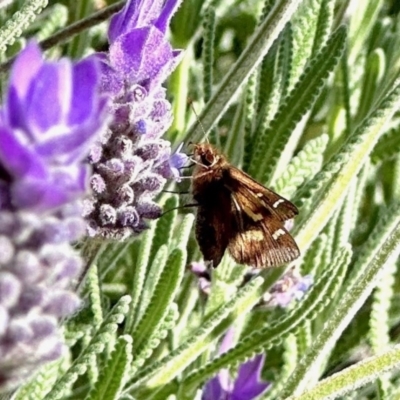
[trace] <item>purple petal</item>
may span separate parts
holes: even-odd
[[[224,394],[217,375],[206,383],[202,396],[202,400],[219,400],[224,398],[223,396]]]
[[[69,169],[65,172],[60,171],[54,174],[46,180],[34,180],[32,179],[22,180],[16,183],[13,188],[13,196],[15,205],[21,208],[29,208],[39,210],[43,210],[51,208],[56,208],[82,195],[86,188],[88,177],[88,170],[86,166],[81,166],[74,169]]]
[[[120,36],[136,28],[138,28],[152,24],[159,15],[163,2],[163,0],[128,0],[124,8],[113,16],[110,22],[108,34],[110,45]]]
[[[97,86],[98,88],[99,71],[96,58],[92,57],[76,64],[73,69],[72,83],[73,89],[73,94],[70,111],[69,110],[68,123],[70,125],[81,124],[89,118],[96,109],[95,105],[97,100],[98,93]]]
[[[29,175],[39,179],[45,178],[46,174],[45,167],[30,149],[25,137],[23,137],[19,131],[12,131],[0,126],[0,160],[3,167],[15,178],[20,178]]]
[[[159,30],[165,34],[169,25],[171,19],[174,13],[178,7],[181,1],[182,0],[167,0],[164,5],[161,13],[155,24],[155,25]]]
[[[238,400],[250,400],[261,394],[269,385],[269,383],[259,382],[262,368],[265,360],[265,356],[263,353],[262,355],[258,355],[251,360],[244,363],[240,366],[237,378],[234,385],[233,393],[235,397],[234,398]]]
[[[72,95],[71,90],[71,83],[72,66],[70,62],[66,60],[62,60],[57,63],[48,63],[43,65],[32,83],[26,99],[26,105],[27,109],[25,111],[27,123],[30,131],[34,133],[35,139],[39,141],[43,140],[43,133],[47,131],[54,126],[64,123],[69,107]]]
[[[120,37],[110,48],[110,58],[111,64],[119,73],[128,77],[128,81],[139,83],[144,81],[153,79],[173,57],[172,47],[162,33],[152,26],[135,30]]]
[[[43,63],[42,55],[39,47],[34,41],[30,41],[26,48],[21,51],[13,65],[10,80],[10,84],[7,97],[6,106],[6,113],[9,123],[14,126],[21,126],[25,112],[23,109],[25,100],[31,84]]]

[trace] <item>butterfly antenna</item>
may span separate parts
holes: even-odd
[[[194,101],[190,101],[190,105],[196,117],[197,121],[201,127],[202,131],[203,131],[204,137],[207,143],[209,143],[208,136],[206,133],[204,128],[194,107],[193,102]]]

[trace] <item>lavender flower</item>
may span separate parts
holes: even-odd
[[[297,268],[291,268],[276,282],[268,293],[264,294],[262,301],[264,305],[272,307],[278,306],[283,307],[288,307],[293,300],[300,300],[309,289],[313,283],[313,277],[309,275],[302,276]]]
[[[169,142],[161,138],[172,122],[171,104],[167,101],[165,90],[161,84],[177,65],[181,58],[181,51],[173,50],[166,38],[166,31],[171,17],[178,5],[178,0],[167,0],[164,5],[161,0],[128,0],[125,7],[112,18],[109,29],[109,52],[95,55],[102,62],[102,91],[112,94],[112,103],[110,111],[113,116],[113,121],[101,139],[92,149],[90,159],[95,171],[90,183],[94,193],[92,198],[86,202],[85,213],[88,223],[88,235],[122,239],[132,234],[141,232],[146,226],[145,219],[154,219],[160,217],[161,209],[154,201],[155,196],[160,193],[167,179],[179,177],[178,170],[186,161],[186,157],[179,152],[171,156],[171,147]]]
[[[265,391],[270,383],[260,381],[261,372],[265,359],[265,355],[261,354],[256,356],[252,359],[242,364],[239,368],[236,379],[232,379],[227,369],[221,369],[219,373],[206,384],[202,396],[202,400],[250,400],[254,399]],[[231,327],[227,332],[222,342],[218,353],[221,354],[232,348],[234,331]]]
[[[59,319],[72,314],[79,306],[79,299],[69,288],[71,281],[79,272],[82,262],[69,244],[79,238],[84,232],[85,225],[78,202],[87,190],[89,174],[88,166],[81,163],[105,122],[106,100],[98,95],[98,66],[93,59],[74,64],[65,59],[55,62],[45,62],[37,45],[31,42],[19,55],[13,67],[5,102],[0,112],[0,389],[12,387],[46,362],[57,359],[63,351],[63,342],[57,328]]]

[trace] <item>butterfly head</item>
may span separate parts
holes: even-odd
[[[194,145],[193,158],[196,164],[206,169],[210,169],[220,164],[224,161],[224,157],[215,147],[208,143],[200,143]]]

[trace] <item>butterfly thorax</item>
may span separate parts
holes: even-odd
[[[218,191],[223,190],[223,183],[224,175],[228,172],[229,164],[224,155],[207,142],[203,144],[196,144],[194,150],[193,158],[196,164],[193,172],[192,191],[194,199],[199,202],[207,201],[207,199],[211,199]]]

